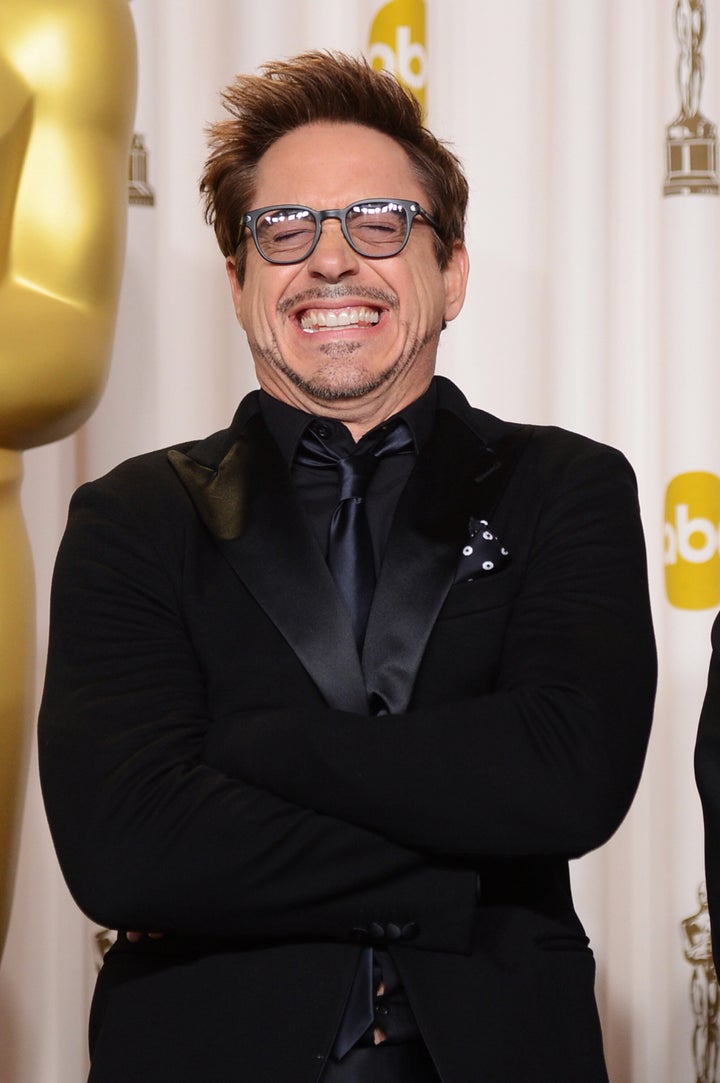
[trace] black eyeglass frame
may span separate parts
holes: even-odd
[[[339,220],[345,240],[355,252],[363,258],[372,259],[380,259],[393,258],[401,253],[407,245],[415,219],[419,216],[425,219],[438,236],[441,236],[439,222],[416,201],[403,199],[375,197],[353,201],[343,209],[338,208],[319,210],[303,205],[293,204],[276,204],[260,208],[244,213],[241,217],[241,230],[238,247],[242,240],[242,232],[246,227],[250,232],[256,248],[261,257],[268,263],[285,266],[303,262],[311,256],[319,242],[322,231],[322,223],[329,219]],[[404,239],[399,247],[388,253],[369,254],[358,249],[351,237],[347,225],[347,216],[351,211],[369,204],[393,204],[404,209],[406,216],[406,231]],[[257,234],[257,223],[262,216],[271,211],[307,211],[315,225],[315,235],[308,249],[302,256],[290,259],[275,259],[270,257],[262,250]]]

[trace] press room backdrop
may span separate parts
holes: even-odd
[[[204,158],[204,125],[220,115],[218,91],[235,73],[312,46],[369,52],[396,70],[425,100],[430,127],[456,145],[473,187],[468,235],[473,270],[465,312],[442,336],[439,369],[459,382],[474,403],[510,419],[563,425],[620,447],[636,467],[647,540],[661,667],[658,711],[645,774],[632,813],[607,847],[573,865],[576,898],[598,958],[598,992],[613,1083],[710,1083],[716,1079],[713,992],[702,906],[702,826],[692,773],[692,749],[707,671],[711,621],[720,604],[720,372],[720,199],[712,192],[666,194],[666,127],[699,105],[710,120],[720,121],[720,2],[709,0],[393,0],[292,0],[131,0],[141,58],[133,205],[130,209],[127,261],[112,370],[104,398],[87,427],[68,440],[25,454],[24,501],[38,575],[38,684],[44,664],[50,574],[71,491],[134,453],[222,428],[254,380],[248,351],[234,319],[221,258],[201,213],[196,184]],[[33,762],[28,786],[19,872],[8,944],[0,969],[0,1078],[6,1083],[79,1083],[86,1069],[85,1027],[97,955],[97,930],[77,912],[59,875],[46,829]],[[675,167],[704,169],[705,145]],[[679,139],[699,133],[680,123]]]

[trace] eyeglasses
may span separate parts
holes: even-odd
[[[265,207],[248,212],[242,216],[241,228],[247,227],[250,231],[259,254],[268,262],[276,264],[293,264],[307,259],[314,250],[320,238],[323,221],[328,219],[340,220],[343,235],[354,251],[365,258],[376,259],[390,258],[400,253],[408,242],[413,222],[420,215],[439,234],[439,226],[435,219],[416,202],[407,200],[370,199],[352,203],[343,209],[316,210],[300,205]]]

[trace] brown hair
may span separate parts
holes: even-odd
[[[200,184],[206,221],[213,226],[223,255],[233,255],[239,247],[241,215],[252,208],[257,165],[264,152],[281,136],[304,125],[323,121],[360,124],[388,134],[404,148],[429,198],[429,209],[440,226],[435,248],[441,268],[447,264],[455,244],[463,240],[469,186],[458,158],[424,126],[419,102],[390,74],[373,69],[366,60],[335,52],[311,51],[286,60],[264,64],[261,75],[240,75],[223,93],[223,102],[230,116],[208,128],[210,152]],[[238,252],[237,273],[242,282],[245,247]]]

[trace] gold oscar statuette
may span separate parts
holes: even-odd
[[[713,960],[710,923],[705,885],[701,884],[698,890],[699,911],[681,923],[685,958],[692,967],[690,987],[690,999],[694,1023],[692,1046],[696,1078],[696,1083],[716,1083],[717,1076],[719,1040],[718,1029],[718,1018],[720,1006],[720,992]]]
[[[680,48],[677,67],[677,80],[680,99],[679,113],[666,130],[667,171],[664,188],[664,195],[704,193],[715,194],[719,193],[717,127],[703,115],[699,108],[704,76],[704,62],[702,44],[705,32],[705,0],[677,0],[675,11],[675,29]]]
[[[19,500],[23,449],[54,441],[74,431],[90,415],[102,392],[110,360],[124,256],[127,209],[127,164],[134,116],[137,75],[135,31],[128,0],[0,0],[0,953],[4,942],[11,903],[28,738],[33,710],[34,660],[34,595],[32,560]]]

